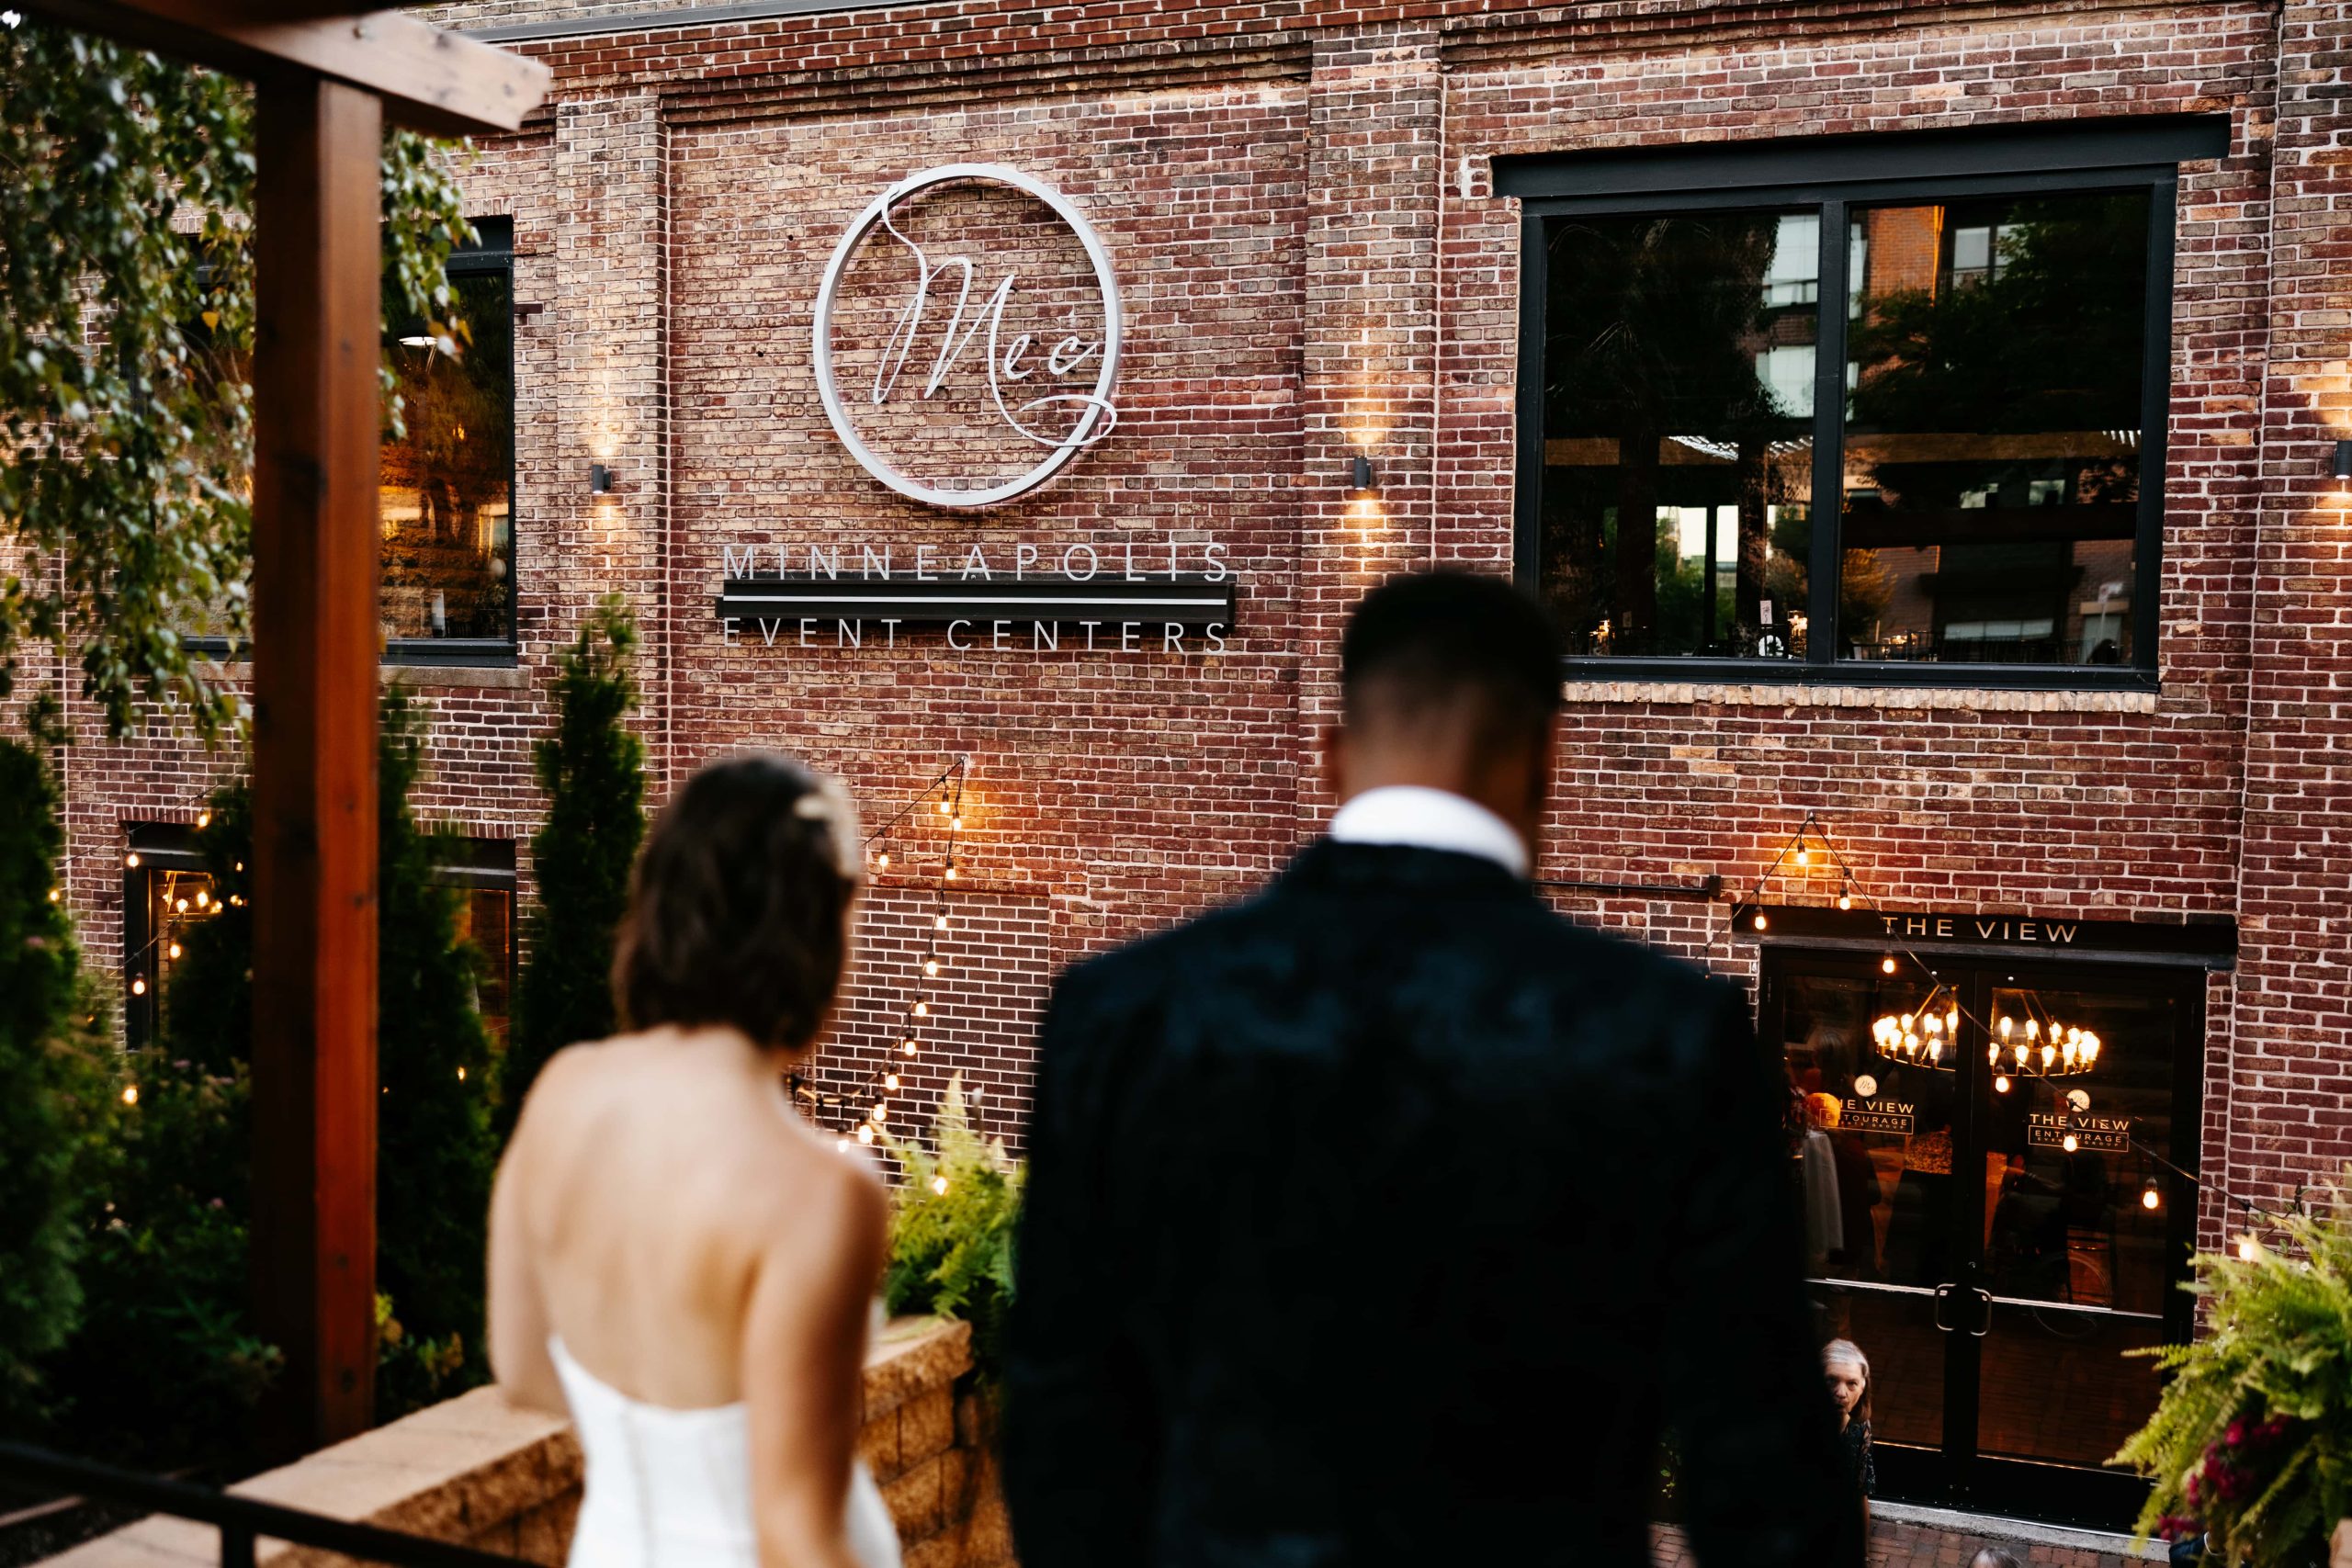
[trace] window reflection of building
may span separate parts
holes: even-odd
[[[2135,683],[2154,677],[2154,649],[2142,646],[2159,537],[2156,479],[2169,292],[2161,269],[2177,163],[2219,130],[2151,135],[2146,165],[2075,164],[2069,133],[1951,140],[1941,154],[1954,194],[1935,195],[1895,138],[1853,152],[1848,176],[1826,183],[1799,152],[1766,146],[1655,156],[1531,158],[1506,179],[1532,218],[1523,310],[1541,375],[1522,385],[1521,559],[1585,659],[1749,660],[1758,676],[1837,679],[1839,661],[1885,663],[1888,679],[1917,681],[1911,665],[1973,666],[1998,684],[2109,684],[2092,666]]]
[[[1643,656],[1793,657],[1804,652],[1804,547],[1811,489],[1810,433],[1817,358],[1819,216],[1803,212],[1588,219],[1558,224],[1551,237],[1545,379],[1544,581],[1579,653]]]
[[[1852,657],[1997,663],[2121,663],[2131,655],[2128,587],[2137,513],[2147,198],[2103,194],[2049,200],[1872,207],[1850,219],[1863,260],[1849,308],[1849,412],[1845,460],[1845,573],[1878,612],[1846,630]]]
[[[436,347],[433,322],[411,321],[389,330],[387,358],[400,384],[406,434],[382,442],[379,483],[384,635],[392,641],[507,645],[514,637],[514,376],[511,224],[481,220],[482,244],[453,254],[448,267],[453,316],[466,330],[454,337],[455,356]]]
[[[149,824],[131,827],[126,837],[140,863],[125,871],[126,955],[121,981],[125,1043],[133,1049],[159,1041],[164,1023],[164,1005],[175,968],[185,957],[193,930],[219,913],[219,891],[190,827]],[[434,879],[455,891],[458,937],[471,942],[481,958],[475,1001],[495,1049],[503,1049],[509,1036],[514,962],[514,858],[511,840],[453,839]]]

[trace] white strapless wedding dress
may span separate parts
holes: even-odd
[[[584,1494],[569,1557],[570,1568],[759,1568],[751,1503],[747,1410],[742,1404],[685,1410],[643,1404],[614,1390],[575,1361],[558,1339],[548,1347],[563,1384],[585,1461]],[[846,1517],[849,1545],[861,1568],[900,1568],[900,1553],[893,1522],[869,1472],[858,1461],[853,1468]]]

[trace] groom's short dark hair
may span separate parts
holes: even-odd
[[[1448,570],[1392,577],[1361,601],[1341,636],[1340,677],[1344,717],[1354,726],[1376,719],[1405,722],[1476,704],[1486,736],[1497,739],[1538,730],[1561,706],[1563,643],[1550,616],[1535,600],[1500,577]]]

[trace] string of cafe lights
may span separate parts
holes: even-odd
[[[896,1042],[853,1091],[835,1094],[797,1072],[788,1075],[787,1087],[796,1102],[806,1108],[818,1125],[837,1134],[838,1145],[845,1151],[854,1144],[870,1148],[886,1135],[892,1100],[901,1090],[901,1064],[920,1057],[937,985],[946,967],[943,943],[952,928],[948,896],[961,874],[956,854],[964,828],[964,797],[972,759],[960,754],[863,840],[873,873],[888,873],[893,864],[893,835],[911,836],[911,822],[944,817],[944,843],[931,886],[931,906],[922,956],[914,970],[910,992],[895,1015]],[[933,1190],[944,1193],[946,1177],[939,1174],[933,1180]]]
[[[891,843],[921,814],[944,817],[945,841],[933,885],[925,942],[910,994],[899,1016],[895,1051],[849,1093],[831,1092],[797,1073],[786,1079],[794,1099],[809,1110],[819,1125],[840,1134],[840,1146],[872,1145],[885,1134],[891,1099],[900,1091],[899,1061],[919,1058],[936,983],[947,966],[942,944],[953,923],[949,909],[950,886],[961,877],[956,851],[964,829],[963,804],[972,759],[961,753],[862,840],[874,872],[888,873],[893,864]],[[130,997],[144,998],[150,989],[145,963],[160,948],[178,959],[181,944],[165,928],[112,966],[118,983],[127,983]],[[189,897],[175,899],[175,912],[183,914],[244,903],[243,897],[232,893],[215,906],[210,889],[199,887]],[[139,872],[146,863],[136,846],[127,849],[121,860],[126,870]],[[199,808],[193,824],[199,833],[210,826],[209,807]],[[138,1087],[125,1086],[125,1103],[137,1104]],[[62,886],[50,889],[50,902],[62,903]],[[855,1120],[836,1126],[835,1116],[850,1111]]]
[[[1731,905],[1729,919],[1717,939],[1726,941],[1744,910],[1757,934],[1770,930],[1770,916],[1760,904],[1767,886],[1792,861],[1797,871],[1810,873],[1813,863],[1812,835],[1840,876],[1835,907],[1844,912],[1854,908],[1858,898],[1870,913],[1883,916],[1888,912],[1856,874],[1815,811],[1809,809],[1794,832],[1750,889],[1747,897]],[[2244,1213],[2249,1221],[2278,1228],[2284,1218],[2230,1190],[2219,1179],[2188,1171],[2136,1138],[2126,1136],[2128,1147],[2200,1192],[2209,1192]],[[1878,966],[1883,975],[1893,977],[1903,972],[1899,958],[1933,981],[1938,972],[1914,949],[1895,935],[1896,925],[1889,922],[1889,941]],[[1984,1032],[1984,1039],[2006,1041],[2009,1032],[1997,1026],[2009,1020],[1985,1021],[1963,1005],[1956,989],[1942,987],[1951,1015]],[[2062,1095],[2057,1101],[2057,1118],[2065,1153],[2075,1153],[2080,1144],[2070,1124],[2076,1109]],[[2262,1254],[2262,1241],[2250,1230],[2234,1241],[2240,1260],[2251,1262]],[[2152,1212],[2162,1205],[2159,1179],[2152,1174],[2143,1189],[2142,1204]],[[2304,1213],[2304,1185],[2299,1182],[2294,1205],[2296,1214]],[[1883,1040],[1873,1039],[1880,1055],[1887,1055]],[[1999,1046],[1994,1046],[1996,1069]]]

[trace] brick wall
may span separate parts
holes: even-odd
[[[1810,809],[1889,902],[2012,911],[2241,917],[2245,962],[2210,988],[2205,1160],[2234,1184],[2274,1190],[2352,1154],[2344,1089],[2342,844],[2346,515],[2320,473],[2346,402],[2347,302],[2330,276],[2340,186],[2329,89],[2345,24],[2337,6],[1610,4],[989,4],[982,0],[523,43],[557,71],[554,107],[467,161],[470,206],[515,217],[517,299],[548,307],[517,325],[522,662],[516,686],[421,675],[435,721],[427,810],[477,832],[526,836],[537,806],[527,771],[550,652],[602,592],[624,592],[648,623],[648,734],[663,796],[686,769],[741,746],[786,746],[847,774],[872,812],[887,813],[960,754],[973,757],[958,931],[912,1103],[956,1069],[986,1088],[992,1130],[1016,1128],[1030,1029],[1049,975],[1074,957],[1261,882],[1325,810],[1312,745],[1332,710],[1338,622],[1371,581],[1434,559],[1505,569],[1510,559],[1519,214],[1492,193],[1489,160],[1511,152],[2191,111],[2229,117],[2228,154],[2182,170],[2159,696],[1623,684],[1571,688],[1544,875],[1592,881],[1750,883]],[[1009,162],[1069,192],[1106,234],[1128,297],[1121,432],[1032,499],[978,517],[933,513],[892,497],[848,459],[818,410],[805,331],[819,272],[849,216],[897,175],[958,159]],[[722,640],[710,608],[725,548],[843,542],[987,549],[1220,542],[1241,574],[1240,626],[1224,658],[948,653],[935,635],[853,652]],[[119,956],[120,824],[190,818],[224,761],[163,740],[111,749],[85,725],[71,765],[74,901],[96,953]],[[833,1083],[888,1050],[932,895],[918,855],[878,879]],[[1705,904],[1564,897],[1564,907],[1747,976],[1754,958]],[[595,9],[483,0],[431,12],[476,26]],[[1343,476],[1358,452],[1379,464],[1378,502],[1351,502]],[[590,460],[616,467],[612,497],[585,493]]]

